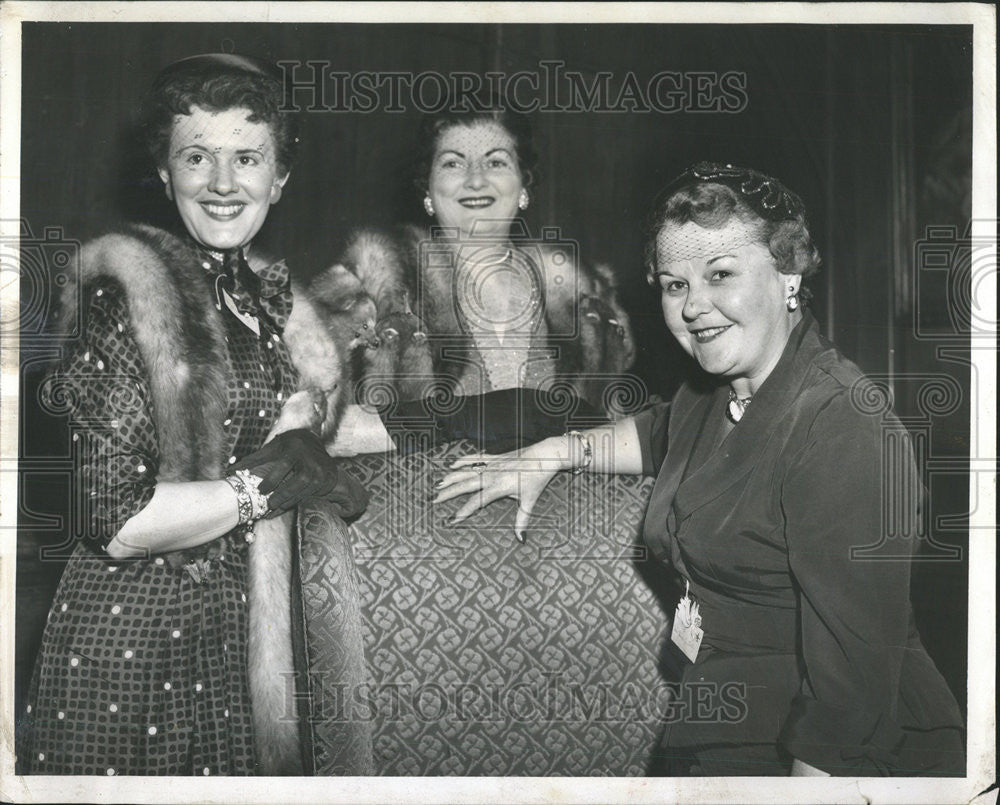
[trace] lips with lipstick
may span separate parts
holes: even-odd
[[[482,209],[490,206],[497,200],[492,196],[477,196],[475,197],[467,197],[458,199],[459,204],[469,209]]]
[[[703,328],[689,331],[698,344],[708,343],[714,340],[729,329],[733,325],[726,325],[715,327]]]
[[[233,201],[219,202],[221,201],[205,201],[199,202],[202,209],[208,216],[214,220],[222,222],[233,220],[240,215],[247,205],[245,202]]]

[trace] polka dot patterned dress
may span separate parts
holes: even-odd
[[[85,513],[73,529],[84,534],[65,569],[50,613],[29,696],[27,738],[19,753],[19,763],[32,774],[77,774],[252,775],[255,765],[247,670],[247,542],[239,529],[189,552],[131,560],[112,560],[103,549],[125,522],[147,504],[153,494],[159,454],[145,368],[131,331],[124,291],[110,282],[88,288],[89,312],[86,334],[47,386],[50,396],[72,401],[71,429],[74,453],[79,462],[77,508]],[[296,374],[276,327],[262,315],[259,335],[223,309],[228,349],[228,412],[224,422],[229,464],[260,448],[284,401],[294,390]],[[218,272],[219,265],[206,258],[203,267]]]

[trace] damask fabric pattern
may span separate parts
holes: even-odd
[[[297,638],[302,659],[295,668],[307,670],[300,691],[307,691],[310,706],[302,743],[306,772],[320,775],[371,775],[375,773],[372,757],[372,724],[370,719],[348,717],[354,701],[344,693],[364,692],[369,681],[364,649],[357,575],[347,526],[324,500],[308,500],[300,504],[296,526],[299,549],[299,591],[293,591]]]
[[[513,539],[514,501],[498,501],[454,528],[446,524],[461,502],[432,506],[433,486],[455,459],[472,448],[462,441],[423,452],[361,456],[344,464],[372,492],[369,510],[350,528],[368,674],[359,691],[341,691],[351,706],[336,713],[325,700],[319,723],[342,716],[371,723],[375,773],[383,775],[612,775],[643,776],[653,755],[668,706],[657,660],[666,635],[667,616],[639,575],[634,542],[652,481],[636,476],[560,475],[537,503],[526,545]],[[307,622],[340,624],[355,592],[341,565],[314,566],[324,551],[310,548],[305,534],[302,574]],[[324,649],[314,643],[310,667],[315,675],[344,663],[333,640]]]
[[[77,545],[56,592],[29,696],[27,739],[17,752],[28,774],[253,774],[254,749],[246,664],[247,617],[247,543],[235,531],[187,553],[181,565],[178,553],[144,559],[113,561],[103,551],[110,537],[152,497],[160,457],[146,373],[132,330],[123,290],[112,281],[89,289],[86,333],[43,392],[50,407],[66,402],[80,465],[78,498],[91,504],[80,527],[91,538]],[[260,338],[230,315],[224,316],[228,353],[226,447],[234,461],[260,447],[276,418],[283,399],[293,392],[296,374],[284,345],[265,327]]]

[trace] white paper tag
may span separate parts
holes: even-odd
[[[674,616],[671,637],[672,642],[679,648],[693,664],[696,660],[704,634],[703,630],[700,628],[702,620],[700,616],[698,603],[692,602],[689,593],[690,582],[686,582],[685,596],[679,601]]]

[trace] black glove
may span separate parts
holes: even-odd
[[[362,514],[368,504],[368,493],[355,478],[340,469],[337,460],[328,455],[319,437],[307,428],[281,432],[259,450],[245,457],[230,468],[230,473],[244,468],[262,479],[258,491],[269,496],[270,513],[276,514],[292,508],[306,498],[322,498],[335,504],[341,517],[348,519]]]
[[[416,445],[401,437],[416,426],[432,422],[433,442],[445,442],[467,438],[487,453],[501,453],[532,444],[550,436],[561,435],[572,427],[593,427],[607,422],[607,417],[584,400],[570,395],[556,395],[530,388],[511,388],[463,398],[455,411],[444,415],[433,412],[426,400],[398,403],[394,407],[380,410],[380,416],[398,448],[418,446],[422,449],[431,445]]]

